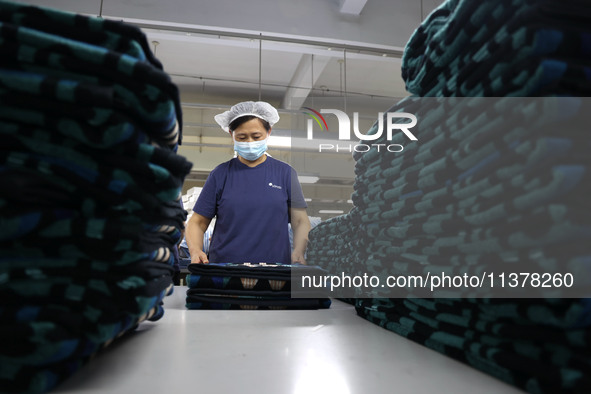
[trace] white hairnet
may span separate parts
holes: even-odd
[[[280,119],[279,115],[277,110],[273,106],[266,102],[260,101],[255,102],[253,101],[247,101],[236,104],[229,110],[215,116],[214,118],[224,131],[229,132],[229,126],[231,122],[240,117],[250,115],[257,117],[266,121],[272,126]]]

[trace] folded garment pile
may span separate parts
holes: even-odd
[[[420,142],[407,144],[403,155],[390,155],[371,151],[357,157],[355,188],[352,198],[355,205],[350,213],[324,222],[311,232],[308,260],[330,271],[344,271],[353,275],[441,274],[478,275],[515,269],[525,272],[567,272],[585,279],[583,260],[588,253],[586,243],[589,238],[589,216],[584,197],[589,181],[589,160],[586,151],[591,144],[585,140],[585,116],[589,108],[589,101],[579,98],[420,98],[406,100],[395,107],[415,114],[423,122],[419,128]],[[577,282],[579,290],[589,285],[588,280]],[[467,296],[457,289],[455,295]]]
[[[138,28],[118,22],[47,9],[0,1],[0,131],[3,141],[0,151],[0,176],[3,186],[0,197],[0,382],[3,392],[45,392],[73,373],[96,352],[143,321],[159,319],[163,315],[162,299],[172,291],[173,249],[180,238],[186,215],[179,202],[183,182],[192,165],[176,153],[181,134],[181,114],[178,90],[150,50],[145,36]]]
[[[237,264],[233,263],[192,264],[188,266],[189,273],[186,278],[188,287],[186,301],[186,308],[191,309],[322,309],[330,307],[331,301],[327,298],[324,286],[312,286],[321,282],[326,275],[326,271],[317,267],[298,264],[246,263]]]
[[[496,288],[461,286],[445,290],[404,286],[357,301],[358,313],[369,320],[451,356],[531,392],[584,391],[591,387],[587,377],[591,372],[590,342],[591,310],[583,297],[589,296],[589,276],[585,273],[590,254],[591,220],[584,195],[591,185],[589,156],[585,152],[591,145],[587,131],[591,74],[591,11],[580,1],[565,2],[516,0],[475,2],[458,0],[443,2],[414,33],[405,50],[402,67],[407,89],[413,94],[387,111],[414,114],[419,122],[410,130],[418,140],[413,142],[406,133],[394,133],[390,139],[385,132],[372,143],[403,145],[403,152],[395,154],[374,149],[364,153],[354,153],[356,177],[352,212],[320,224],[310,234],[308,262],[325,268],[332,274],[392,276],[461,276],[465,274],[481,278],[495,272]],[[499,275],[516,272],[545,274],[570,273],[575,280],[572,287],[552,285],[550,290],[531,281],[528,292],[520,288],[500,288]],[[388,119],[384,116],[368,133],[377,135]],[[510,301],[501,297],[540,297]],[[343,296],[368,297],[368,292]],[[415,298],[427,296],[446,297],[430,299]],[[533,370],[545,362],[545,368]]]
[[[378,325],[483,371],[489,374],[530,392],[556,393],[561,392],[588,392],[591,386],[590,363],[591,358],[589,320],[591,304],[588,299],[574,301],[569,299],[555,300],[467,300],[403,298],[397,299],[358,299],[356,308],[359,315]]]
[[[564,2],[553,0],[516,0],[472,2],[464,0],[448,0],[430,14],[410,38],[403,55],[402,76],[410,93],[423,97],[483,96],[488,97],[514,96],[519,97],[563,94],[570,95],[582,94],[591,88],[591,79],[588,72],[590,51],[589,44],[589,6],[584,0],[572,0]]]

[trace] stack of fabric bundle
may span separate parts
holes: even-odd
[[[357,299],[356,307],[359,315],[376,324],[480,370],[530,392],[539,393],[575,392],[580,393],[588,392],[591,385],[591,361],[589,320],[591,303],[587,300],[562,299],[558,300],[452,299],[391,298],[387,299]]]
[[[355,236],[357,226],[353,223],[355,212],[355,208],[348,214],[335,217],[326,220],[320,223],[310,232],[309,236],[310,240],[307,252],[307,262],[314,265],[324,268],[328,273],[344,272],[349,275],[359,264],[357,259],[360,257],[358,245],[359,238]]]
[[[186,305],[187,309],[321,309],[330,307],[331,302],[326,293],[326,289],[322,286],[303,288],[302,283],[305,277],[310,278],[308,282],[318,283],[320,278],[325,278],[326,271],[318,267],[297,264],[247,263],[239,264],[230,263],[190,264],[188,268],[190,273],[187,277],[187,292]],[[297,288],[299,289],[298,293],[291,291]],[[313,277],[319,278],[314,281]]]
[[[428,17],[409,40],[403,59],[403,76],[412,95],[393,106],[388,112],[404,112],[416,115],[419,124],[412,130],[419,140],[411,143],[402,132],[387,140],[385,132],[375,143],[404,145],[404,152],[395,155],[375,150],[356,154],[354,207],[349,214],[322,223],[311,232],[308,261],[334,273],[386,275],[481,275],[492,272],[571,273],[576,280],[572,288],[558,286],[548,291],[537,286],[529,292],[506,288],[491,295],[465,286],[429,294],[418,288],[388,289],[388,296],[357,301],[358,315],[532,392],[587,391],[591,386],[591,309],[584,297],[589,296],[589,277],[586,266],[590,256],[591,217],[584,197],[591,184],[588,127],[589,102],[585,98],[591,91],[591,13],[583,2],[532,1],[522,0],[477,2],[457,0],[445,2]],[[488,296],[540,297],[535,299],[468,298]],[[342,250],[333,253],[329,248],[342,243]],[[456,298],[420,299],[427,295]],[[378,123],[368,133],[377,133]]]
[[[562,2],[547,0],[516,0],[473,2],[462,0],[448,0],[432,12],[415,32],[407,44],[403,57],[402,76],[410,93],[422,97],[483,96],[490,97],[513,96],[537,96],[561,94],[577,95],[591,88],[588,74],[589,44],[589,10],[586,1],[576,0]]]
[[[96,352],[143,321],[159,319],[163,315],[162,299],[172,291],[173,251],[180,238],[186,215],[179,202],[183,182],[192,164],[175,153],[180,140],[181,116],[178,91],[150,50],[144,34],[137,28],[117,22],[0,1],[0,133],[3,141],[0,151],[0,178],[3,185],[0,201],[0,388],[12,392],[42,392],[50,389],[75,371]]]

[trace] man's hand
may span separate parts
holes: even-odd
[[[310,230],[310,222],[305,208],[290,208],[291,224],[294,237],[293,248],[291,259],[292,263],[298,263],[306,265],[307,264],[304,256],[308,241],[308,234]]]
[[[209,263],[207,255],[203,250],[203,241],[204,235],[211,221],[211,218],[207,218],[194,212],[186,225],[186,238],[187,244],[191,258],[191,264],[205,264]]]
[[[295,263],[299,263],[305,265],[307,264],[303,253],[296,251],[294,251],[291,256],[291,260],[292,264]]]
[[[208,258],[205,252],[201,251],[196,252],[198,253],[191,254],[191,264],[207,264],[209,263]]]

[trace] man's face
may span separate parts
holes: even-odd
[[[240,142],[251,142],[255,141],[264,140],[268,134],[263,125],[261,121],[257,118],[255,118],[243,123],[233,131],[232,135],[234,140]]]

